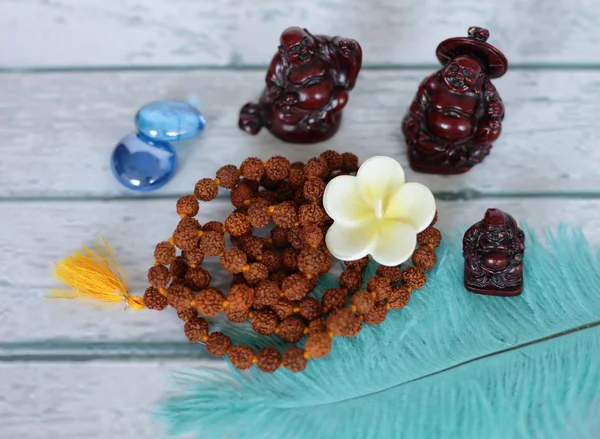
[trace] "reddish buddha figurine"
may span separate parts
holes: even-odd
[[[515,296],[521,294],[523,286],[523,259],[525,248],[525,236],[512,216],[498,209],[487,209],[484,219],[476,223],[468,229],[463,238],[463,254],[465,258],[464,277],[464,285],[469,291],[479,294],[502,296]]]
[[[484,28],[470,27],[467,37],[452,38],[441,42],[436,51],[437,57],[444,67],[425,79],[420,85],[417,93],[403,121],[402,128],[408,147],[410,164],[413,169],[420,172],[440,174],[458,174],[466,172],[479,163],[488,155],[495,140],[499,137],[504,116],[504,105],[498,93],[490,80],[502,76],[507,71],[508,63],[504,55],[496,48],[486,42],[490,33]]]
[[[290,27],[281,34],[279,50],[273,58],[266,76],[266,86],[258,103],[248,103],[240,110],[239,127],[243,130],[254,135],[264,126],[275,136],[287,142],[300,143],[310,143],[326,140],[335,134],[341,122],[342,110],[348,101],[348,91],[354,87],[362,62],[362,51],[358,43],[350,39],[320,35],[313,35],[306,30],[299,27]]]

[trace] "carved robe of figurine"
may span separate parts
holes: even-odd
[[[525,248],[525,236],[512,216],[498,209],[488,209],[483,220],[475,224],[467,230],[463,238],[463,254],[465,258],[464,285],[469,291],[480,294],[504,296],[513,296],[518,295],[522,292],[523,284],[523,259]]]
[[[362,52],[358,43],[354,40],[310,34],[307,30],[296,27],[290,27],[283,32],[280,38],[280,46],[269,67],[266,77],[266,86],[258,103],[248,103],[240,110],[239,127],[249,133],[257,134],[264,125],[275,136],[285,141],[296,143],[310,143],[326,140],[335,134],[341,122],[342,110],[348,101],[348,91],[354,87],[362,62]]]
[[[499,137],[504,116],[504,106],[500,97],[490,79],[504,75],[507,68],[507,62],[503,54],[486,42],[489,35],[487,30],[479,28],[470,28],[468,38],[454,38],[442,42],[437,50],[437,57],[445,66],[422,82],[405,118],[402,127],[408,147],[411,167],[420,172],[443,174],[455,174],[467,172],[474,165],[481,162],[490,152],[493,142]]]

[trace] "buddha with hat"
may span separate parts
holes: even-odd
[[[421,84],[408,112],[403,121],[402,128],[407,143],[411,168],[420,172],[442,174],[458,174],[466,172],[479,163],[488,155],[495,140],[499,137],[504,116],[504,104],[490,80],[504,75],[508,67],[508,63],[504,55],[496,48],[486,42],[490,33],[484,28],[472,27],[468,31],[469,36],[448,39],[442,42],[436,50],[437,57],[444,67],[425,79]]]

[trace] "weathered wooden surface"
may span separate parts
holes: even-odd
[[[284,28],[291,25],[303,26],[316,33],[339,34],[357,39],[364,48],[366,65],[433,65],[435,47],[444,38],[464,35],[468,27],[475,25],[490,28],[492,42],[502,49],[514,65],[572,63],[597,66],[600,62],[597,24],[600,20],[600,12],[596,0],[536,0],[524,2],[520,0],[462,0],[450,2],[442,0],[410,0],[399,2],[395,0],[344,0],[288,2],[277,0],[234,0],[212,1],[184,0],[106,1],[56,0],[3,0],[0,5],[0,66],[12,68],[37,68],[115,66],[229,66],[266,65],[276,50],[279,35]]]
[[[596,0],[511,1],[374,0],[284,1],[110,0],[99,2],[72,0],[0,0],[0,70],[14,72],[0,74],[0,299],[0,438],[152,439],[162,437],[161,427],[151,417],[156,402],[172,390],[169,371],[198,366],[223,367],[221,362],[206,358],[203,347],[186,342],[180,321],[173,312],[125,311],[119,306],[102,310],[76,302],[45,301],[52,286],[51,263],[101,235],[113,246],[130,278],[131,291],[142,294],[155,243],[169,236],[179,219],[173,210],[177,197],[190,192],[198,178],[213,175],[218,166],[254,155],[265,158],[278,153],[294,160],[307,158],[327,148],[355,152],[363,159],[380,153],[407,162],[399,124],[422,78],[437,67],[433,51],[442,39],[465,34],[471,24],[490,28],[492,42],[505,52],[513,69],[495,83],[508,108],[503,134],[486,162],[463,176],[441,177],[406,172],[408,179],[425,183],[437,194],[443,232],[478,221],[487,207],[501,207],[535,228],[556,227],[562,222],[581,227],[592,243],[600,244],[600,155],[597,138],[600,54],[598,50],[600,11]],[[256,97],[263,86],[264,68],[275,51],[280,30],[295,23],[312,31],[356,37],[363,46],[365,67],[350,98],[341,131],[329,142],[303,147],[282,144],[266,132],[252,138],[237,129],[237,113],[242,104]],[[175,179],[161,190],[142,197],[122,189],[114,181],[107,162],[115,142],[133,130],[133,113],[146,102],[163,98],[185,98],[192,93],[199,95],[209,124],[201,138],[178,146],[182,161]],[[201,209],[200,220],[223,219],[230,208],[225,195]],[[226,276],[213,264],[217,284],[225,284]]]
[[[157,409],[156,402],[174,390],[170,372],[203,365],[200,361],[177,362],[150,361],[146,362],[112,363],[103,362],[50,364],[46,363],[0,363],[0,413],[1,417],[0,432],[2,438],[41,439],[54,438],[93,439],[131,439],[164,437],[161,424],[153,418]]]
[[[54,197],[98,198],[132,196],[115,182],[109,168],[109,158],[115,144],[134,129],[133,116],[139,107],[149,101],[164,98],[184,98],[191,93],[202,95],[202,106],[209,123],[201,138],[176,146],[182,157],[180,169],[172,182],[150,196],[175,196],[189,193],[199,178],[210,176],[223,164],[240,161],[245,156],[268,157],[277,153],[294,160],[312,156],[327,148],[357,153],[361,159],[377,154],[392,156],[407,164],[406,150],[400,129],[400,123],[419,83],[431,70],[365,71],[350,98],[340,132],[329,142],[300,147],[282,143],[265,131],[252,137],[237,128],[237,115],[242,104],[256,97],[264,83],[264,72],[206,71],[59,73],[45,74],[3,75],[0,82],[3,143],[0,164],[0,199]],[[568,193],[587,192],[600,187],[600,174],[597,169],[600,157],[597,141],[597,129],[600,112],[597,97],[600,92],[600,82],[596,71],[541,71],[533,69],[513,72],[495,82],[508,108],[503,134],[484,163],[465,175],[449,177],[416,174],[407,169],[408,179],[425,183],[436,192],[453,193],[466,197],[504,193],[529,194],[539,192]]]

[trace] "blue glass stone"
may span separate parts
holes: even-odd
[[[199,111],[193,106],[185,101],[171,100],[163,100],[149,103],[141,108],[136,115],[135,120],[135,124],[140,132],[153,139],[164,141],[176,141],[188,139],[196,136],[203,130],[206,123],[205,119]]]
[[[128,135],[116,145],[111,158],[111,168],[118,181],[126,187],[133,190],[143,192],[151,191],[160,188],[170,180],[174,174],[177,166],[177,155],[171,143],[151,139],[140,133]]]

